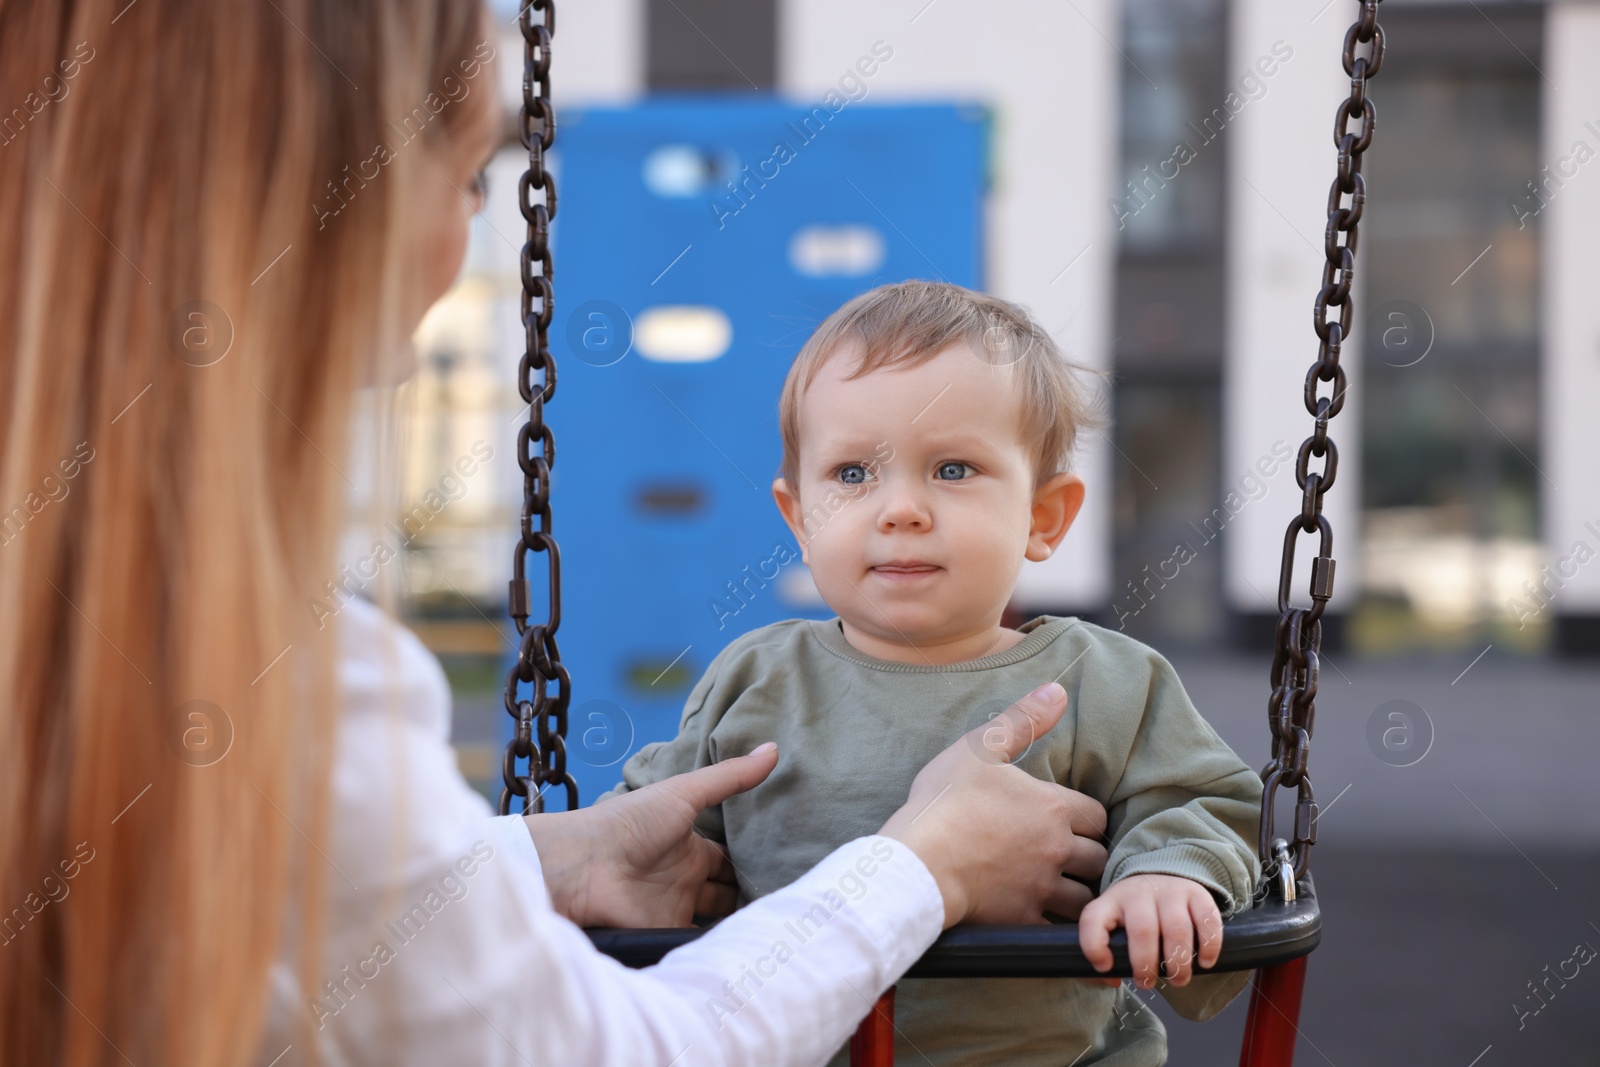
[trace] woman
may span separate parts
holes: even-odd
[[[941,928],[959,921],[1038,921],[1044,910],[1075,916],[1089,892],[1060,873],[1095,879],[1104,860],[1099,806],[1004,764],[1063,712],[1058,686],[1007,714],[1005,738],[973,737],[932,762],[883,834],[851,843],[794,886],[740,912],[657,968],[631,973],[592,952],[577,924],[668,925],[732,905],[725,857],[689,831],[692,812],[761,781],[778,757],[761,750],[592,810],[496,820],[459,778],[445,740],[449,696],[436,661],[385,614],[358,597],[333,598],[353,397],[360,386],[400,381],[409,371],[408,336],[457,272],[482,189],[474,177],[500,140],[491,27],[478,5],[450,0],[6,0],[0,9],[0,197],[3,425],[0,692],[0,1063],[40,1064],[820,1062]],[[773,956],[793,918],[802,918],[803,948]]]

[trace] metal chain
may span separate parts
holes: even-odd
[[[1318,356],[1305,378],[1304,399],[1308,412],[1315,417],[1314,433],[1301,444],[1296,463],[1296,482],[1303,489],[1302,511],[1291,520],[1285,534],[1277,601],[1280,616],[1276,631],[1268,715],[1274,741],[1273,758],[1262,771],[1264,787],[1258,848],[1263,867],[1262,896],[1277,884],[1292,895],[1293,883],[1280,877],[1284,863],[1292,864],[1294,881],[1305,877],[1315,839],[1318,808],[1307,769],[1320,664],[1321,616],[1332,594],[1335,565],[1331,525],[1322,512],[1323,495],[1335,483],[1338,449],[1328,435],[1328,423],[1342,409],[1348,382],[1339,362],[1342,341],[1349,335],[1354,309],[1352,289],[1358,225],[1365,205],[1365,186],[1360,170],[1363,152],[1371,145],[1376,109],[1366,93],[1366,81],[1379,72],[1384,54],[1384,35],[1376,20],[1380,0],[1361,0],[1360,15],[1345,36],[1342,66],[1351,79],[1350,95],[1337,108],[1333,138],[1338,149],[1338,171],[1329,193],[1322,286],[1314,302],[1313,325],[1320,342]],[[1298,534],[1317,532],[1321,542],[1310,572],[1310,608],[1291,607],[1289,603]],[[1292,844],[1280,855],[1274,836],[1275,798],[1280,786],[1298,790]],[[1332,396],[1318,396],[1318,382],[1333,382]],[[1322,471],[1309,471],[1312,456],[1325,459]],[[1339,307],[1338,321],[1328,322],[1328,308]],[[1360,44],[1370,45],[1367,55],[1355,55]],[[1349,122],[1358,119],[1358,129],[1350,131]]]
[[[507,608],[521,638],[518,658],[505,679],[504,706],[515,722],[514,735],[504,751],[499,813],[510,814],[512,796],[523,797],[523,812],[543,811],[543,791],[551,785],[565,785],[568,811],[578,806],[577,785],[567,769],[566,732],[571,679],[560,659],[555,636],[560,624],[560,557],[551,522],[550,473],[555,461],[555,437],[544,419],[544,404],[554,397],[558,371],[547,340],[553,312],[553,267],[548,237],[557,202],[554,177],[545,171],[544,157],[554,141],[556,125],[550,94],[551,43],[555,20],[554,0],[532,0],[518,16],[526,50],[519,137],[528,154],[528,168],[518,183],[519,208],[527,224],[527,240],[521,251],[521,315],[525,330],[525,346],[518,373],[519,393],[528,406],[528,418],[518,433],[517,458],[524,475],[524,499]],[[528,625],[530,592],[525,570],[528,552],[548,552],[548,609],[545,621]],[[519,683],[532,685],[531,699],[518,698]],[[518,760],[529,760],[526,769],[518,769]]]

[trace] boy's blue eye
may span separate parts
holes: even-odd
[[[951,461],[941,464],[938,469],[937,477],[944,480],[962,480],[972,470],[967,464],[957,461]]]
[[[860,464],[847,464],[838,469],[837,475],[840,481],[846,484],[859,484],[867,480],[868,474],[866,467]]]

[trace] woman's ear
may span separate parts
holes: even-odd
[[[1025,556],[1029,560],[1038,562],[1049,558],[1066,534],[1084,502],[1086,487],[1082,477],[1070,472],[1061,472],[1048,479],[1035,491],[1031,513],[1031,522]]]
[[[807,537],[805,537],[799,496],[789,486],[786,480],[780,476],[773,481],[771,490],[778,508],[800,548],[802,562],[809,566]]]

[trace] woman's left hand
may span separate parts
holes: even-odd
[[[535,843],[554,909],[580,926],[650,928],[688,926],[695,915],[726,915],[734,909],[738,891],[732,867],[723,849],[694,830],[694,819],[702,810],[761,783],[777,764],[776,746],[769,743],[751,753],[669,778],[578,811],[527,815],[523,818]]]

